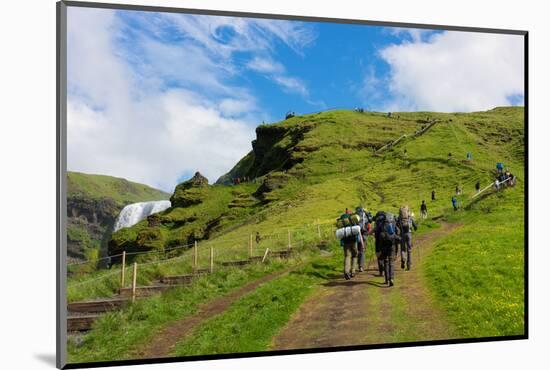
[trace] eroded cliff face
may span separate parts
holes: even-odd
[[[262,125],[256,128],[256,139],[252,141],[252,151],[245,156],[241,161],[226,174],[220,177],[216,183],[221,184],[230,184],[233,178],[242,177],[254,178],[266,175],[272,171],[288,170],[304,160],[304,154],[307,152],[297,145],[303,140],[305,134],[315,128],[317,124],[313,122],[306,122],[289,125],[284,124]]]
[[[86,255],[89,250],[100,249],[102,245],[105,245],[105,239],[109,238],[113,228],[116,218],[122,207],[113,200],[109,198],[97,199],[92,199],[81,196],[70,196],[67,200],[67,210],[68,232],[67,243],[68,257],[76,259],[88,259]]]

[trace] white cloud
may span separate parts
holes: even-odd
[[[503,105],[510,105],[510,96],[524,95],[524,69],[523,38],[519,36],[448,31],[431,35],[425,42],[420,35],[413,37],[413,41],[385,47],[379,54],[390,65],[389,89],[395,98],[388,105],[388,110],[425,110],[448,111],[469,111],[484,110]]]
[[[272,73],[281,74],[285,72],[285,69],[283,65],[268,58],[255,57],[247,63],[247,67],[250,69],[258,72],[272,74]]]
[[[180,175],[199,170],[212,181],[228,170],[249,150],[254,131],[251,126],[258,122],[256,103],[249,92],[227,85],[224,79],[225,74],[218,63],[194,45],[181,45],[171,47],[151,38],[140,40],[144,59],[155,58],[133,69],[114,40],[124,26],[112,11],[70,8],[68,16],[68,91],[68,170],[96,173],[122,177],[172,191]],[[183,85],[198,86],[214,93],[205,96],[197,89],[190,90],[184,86],[165,86],[158,76]]]
[[[284,91],[301,95],[305,97],[309,96],[309,91],[301,80],[297,78],[285,76],[280,76],[276,75],[271,78],[284,89]]]

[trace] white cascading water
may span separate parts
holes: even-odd
[[[168,200],[163,200],[161,201],[157,201],[141,202],[130,204],[124,207],[117,218],[114,227],[114,231],[117,231],[123,228],[129,227],[134,225],[148,216],[152,214],[160,212],[165,210],[171,206],[171,202]]]

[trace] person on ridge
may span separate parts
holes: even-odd
[[[457,211],[458,209],[458,204],[456,196],[453,196],[452,199],[452,205],[454,210]]]
[[[422,203],[420,208],[421,210],[421,215],[422,219],[426,219],[428,214],[427,206],[424,199],[423,201],[422,199]]]

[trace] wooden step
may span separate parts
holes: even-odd
[[[290,250],[284,250],[282,251],[277,251],[271,252],[270,250],[270,256],[275,257],[283,258],[287,258],[291,255],[292,251]]]
[[[72,312],[83,313],[102,313],[106,312],[120,309],[124,307],[128,302],[128,298],[115,298],[113,299],[107,299],[88,301],[72,302],[67,305],[67,310],[70,314]]]
[[[173,276],[166,276],[161,278],[160,281],[162,284],[173,285],[189,285],[194,277],[197,277],[194,275],[177,275]]]
[[[172,285],[152,285],[150,286],[142,286],[136,287],[136,296],[149,296],[160,293],[174,286]],[[132,297],[132,287],[128,288],[123,288],[119,289],[119,295],[122,297]]]
[[[95,314],[90,315],[81,315],[69,316],[67,319],[67,332],[83,331],[87,331],[91,329],[93,324],[97,318],[101,315]]]
[[[245,265],[250,264],[250,260],[243,260],[239,261],[232,261],[222,262],[222,266],[241,266]]]

